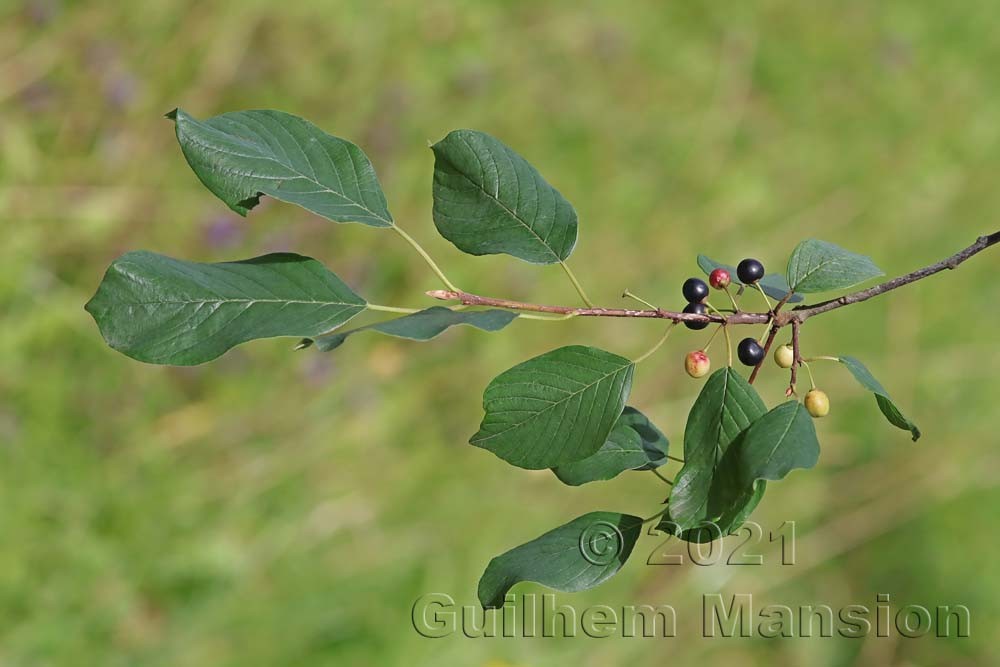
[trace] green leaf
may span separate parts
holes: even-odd
[[[766,412],[766,407],[751,385],[731,368],[723,368],[712,374],[703,388],[689,414],[684,436],[684,464],[676,477],[670,498],[670,516],[683,529],[693,528],[703,521],[714,521],[732,508],[731,500],[742,488],[729,467],[720,467],[729,450],[752,424]]]
[[[461,250],[472,255],[505,253],[532,263],[549,264],[564,261],[571,253],[577,240],[577,215],[570,203],[554,188],[522,157],[498,140],[485,133],[471,130],[454,130],[432,147],[435,157],[433,189],[433,218],[438,231]]]
[[[386,321],[324,336],[315,339],[303,341],[303,347],[314,343],[319,351],[330,351],[336,349],[350,336],[358,332],[370,330],[397,337],[417,341],[427,341],[439,335],[452,326],[459,325],[469,325],[485,331],[492,332],[501,330],[517,318],[517,313],[498,309],[478,311],[456,311],[440,306],[435,306],[412,314]]]
[[[864,364],[854,357],[844,356],[838,359],[852,374],[859,383],[874,394],[879,408],[888,421],[898,428],[910,431],[913,441],[917,441],[921,435],[919,428],[911,421],[903,415],[879,381],[873,376]]]
[[[850,252],[834,244],[814,239],[802,241],[794,250],[787,264],[787,282],[795,291],[805,293],[819,292],[847,288],[884,274],[869,257]]]
[[[471,444],[488,450],[513,465],[528,469],[550,468],[586,458],[601,448],[622,411],[630,391],[634,367],[632,360],[592,347],[567,345],[517,365],[494,378],[485,390],[483,404],[486,413],[478,431],[470,440]]]
[[[479,582],[478,596],[483,608],[497,608],[503,605],[506,593],[518,582],[529,581],[563,592],[576,592],[593,588],[613,576],[627,561],[642,530],[642,519],[635,516],[610,512],[591,512],[542,535],[491,560]]]
[[[553,468],[554,474],[567,485],[576,486],[593,481],[610,480],[626,470],[653,470],[666,463],[669,443],[663,433],[640,412],[634,408],[627,406],[613,427],[606,441],[596,453],[584,459]]]
[[[677,478],[669,512],[657,527],[687,542],[706,543],[732,533],[740,528],[760,501],[766,489],[766,480],[779,480],[795,467],[810,468],[818,459],[819,447],[811,418],[797,401],[790,401],[754,419],[749,426],[737,434],[716,464],[702,501],[705,507],[693,524],[684,503],[677,504],[676,490],[685,480],[683,468]],[[728,415],[722,419],[727,421],[739,412],[740,401],[733,400],[725,411]],[[741,428],[747,421],[742,418],[733,428]],[[679,499],[686,499],[686,492],[682,490]],[[752,414],[760,414],[755,408]]]
[[[179,108],[167,114],[175,122],[176,134],[185,158],[202,183],[233,210],[244,216],[259,203],[260,195],[266,195],[297,205],[334,222],[356,222],[375,227],[391,227],[394,223],[371,162],[360,148],[348,141],[325,133],[311,123],[297,116],[273,110],[256,110],[233,112],[198,121]]]
[[[766,482],[760,481],[748,488],[738,489],[734,484],[724,485],[719,480],[714,483],[717,493],[725,495],[725,501],[715,503],[726,507],[717,518],[700,521],[695,527],[684,529],[667,512],[657,526],[657,530],[670,534],[686,542],[705,543],[733,534],[744,524],[761,500],[766,490]],[[718,480],[728,475],[718,475]]]
[[[819,459],[819,445],[813,421],[803,405],[794,399],[774,408],[751,424],[736,452],[740,485],[751,486],[758,480],[781,481],[793,468],[812,468]]]
[[[702,521],[689,529],[672,514],[660,522],[658,528],[689,542],[705,543],[734,532],[745,522],[762,497],[766,487],[766,480],[776,481],[784,478],[791,469],[814,467],[819,455],[819,445],[812,420],[802,405],[796,401],[788,401],[757,418],[733,440],[716,467],[709,491],[707,502],[708,512]]]
[[[784,276],[774,273],[768,273],[758,283],[766,294],[772,298],[779,300],[783,299],[790,290]],[[727,270],[730,274],[732,282],[738,285],[742,285],[738,278],[736,268],[732,266],[716,262],[704,255],[698,254],[697,259],[698,265],[706,275],[710,275],[713,270],[720,268]],[[787,303],[797,303],[803,300],[802,295],[794,294]]]
[[[212,360],[238,344],[255,339],[282,336],[314,336],[341,325],[366,308],[366,302],[316,260],[294,254],[271,254],[243,261],[205,264],[178,260],[150,252],[130,252],[113,261],[95,295],[85,307],[94,318],[109,346],[139,361],[159,364],[192,365]]]

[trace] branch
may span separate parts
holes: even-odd
[[[764,346],[764,355],[760,362],[754,367],[748,380],[748,384],[753,384],[763,364],[766,360],[769,352],[778,332],[779,332],[780,326],[774,323],[771,328],[767,339]]]
[[[550,313],[586,317],[605,317],[667,319],[676,322],[712,322],[730,325],[743,324],[772,324],[772,329],[764,351],[769,349],[779,329],[794,322],[800,324],[810,317],[848,305],[864,301],[884,293],[930,276],[946,269],[953,269],[969,258],[991,246],[1000,243],[1000,230],[989,235],[979,237],[975,243],[963,250],[939,262],[869,288],[830,300],[812,305],[799,306],[789,311],[777,312],[792,295],[788,295],[770,312],[737,312],[725,316],[715,315],[703,315],[662,310],[658,308],[641,310],[592,307],[583,308],[536,304],[482,296],[456,290],[436,290],[427,292],[428,296],[447,301],[458,301],[465,305],[494,307],[519,311]]]
[[[797,381],[797,369],[802,364],[802,360],[800,352],[799,333],[800,322],[794,319],[791,324],[792,328],[793,361],[790,372],[790,383],[785,396],[791,396],[795,394],[795,389]]]
[[[675,312],[661,309],[647,309],[583,308],[536,304],[476,295],[460,291],[442,290],[427,291],[428,296],[443,300],[458,301],[465,305],[486,306],[522,311],[549,313],[588,317],[609,317],[667,319],[676,322],[711,322],[733,324],[756,324],[767,323],[770,317],[770,313],[754,313],[740,312],[725,316]]]
[[[989,235],[979,237],[975,243],[961,251],[939,262],[869,288],[813,305],[799,306],[786,313],[786,318],[803,322],[810,317],[848,305],[862,302],[884,293],[933,275],[944,270],[956,269],[961,263],[989,247],[1000,242],[1000,230]]]

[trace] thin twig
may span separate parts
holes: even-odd
[[[458,290],[435,290],[427,292],[428,296],[447,301],[458,301],[465,305],[495,307],[521,311],[567,314],[584,317],[605,317],[667,319],[677,322],[712,322],[730,324],[761,324],[772,323],[772,332],[795,322],[801,323],[810,317],[848,305],[861,302],[948,269],[953,269],[966,260],[993,245],[1000,243],[1000,230],[992,234],[980,237],[975,243],[961,251],[939,262],[877,285],[831,300],[812,305],[799,306],[789,311],[778,313],[779,309],[786,304],[792,295],[788,293],[769,313],[737,312],[725,316],[675,312],[657,308],[643,310],[595,307],[581,308],[538,304],[481,296]],[[771,335],[765,350],[769,347],[775,336]]]
[[[458,301],[466,305],[481,306],[488,306],[513,310],[562,314],[570,314],[583,317],[605,317],[667,319],[677,322],[708,322],[738,324],[761,324],[769,321],[770,313],[734,313],[726,316],[676,312],[659,309],[630,309],[597,307],[593,308],[582,308],[539,304],[482,296],[460,291],[444,290],[431,290],[425,294],[437,299],[449,301]]]
[[[802,361],[800,353],[799,336],[799,332],[800,322],[794,319],[791,324],[792,330],[793,362],[790,371],[790,383],[785,396],[791,396],[796,394],[795,389],[797,381],[797,370]]]
[[[651,469],[651,472],[664,482],[672,486],[674,482],[670,480],[665,477],[655,469]]]
[[[956,269],[961,263],[989,247],[1000,242],[1000,230],[992,234],[979,237],[975,243],[961,251],[939,262],[869,288],[814,305],[798,306],[789,313],[801,323],[810,317],[848,305],[865,301],[876,296],[930,276],[947,269]]]
[[[752,384],[755,380],[764,362],[767,358],[768,353],[780,328],[779,326],[775,324],[770,328],[770,333],[764,346],[764,355],[760,362],[755,366],[749,378],[748,383]]]

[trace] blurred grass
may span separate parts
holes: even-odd
[[[140,365],[108,350],[82,308],[111,258],[134,247],[200,260],[237,259],[280,248],[316,255],[362,293],[382,303],[421,305],[435,278],[392,234],[320,221],[295,208],[268,201],[244,221],[227,212],[191,175],[161,114],[178,105],[201,117],[241,108],[274,107],[301,115],[361,145],[375,162],[394,214],[468,290],[545,302],[571,302],[574,294],[559,271],[499,257],[467,258],[435,235],[430,219],[431,142],[455,127],[475,127],[499,136],[531,160],[580,211],[582,237],[571,263],[594,299],[613,305],[623,288],[672,307],[699,251],[729,262],[751,254],[778,268],[798,239],[814,235],[869,254],[891,275],[934,261],[996,228],[1000,158],[1000,46],[993,3],[893,2],[709,4],[558,2],[284,3],[245,2],[83,3],[34,0],[0,8],[0,279],[0,665],[549,664],[843,664],[995,664],[1000,580],[993,533],[998,504],[995,419],[1000,315],[995,253],[975,258],[958,271],[810,322],[802,332],[808,353],[851,353],[865,360],[925,433],[919,444],[883,423],[872,402],[839,367],[815,368],[834,405],[831,417],[818,424],[824,451],[818,469],[772,485],[754,518],[768,530],[795,519],[801,539],[796,567],[643,567],[659,540],[646,537],[623,573],[596,591],[559,598],[574,605],[674,604],[682,636],[672,640],[425,640],[410,628],[410,605],[425,592],[446,592],[468,605],[487,559],[591,508],[648,514],[664,496],[656,480],[630,477],[568,490],[549,474],[519,471],[464,443],[479,422],[480,389],[500,370],[557,345],[579,342],[634,355],[656,338],[656,324],[617,321],[521,322],[494,336],[462,329],[428,345],[358,336],[335,355],[290,352],[288,340],[252,343],[207,366],[180,370]],[[759,591],[760,604],[875,604],[875,593],[890,593],[895,604],[966,604],[973,612],[971,639],[761,640],[699,639],[700,595]],[[682,354],[702,341],[679,335],[638,371],[633,400],[678,443],[696,386],[680,372]],[[771,371],[759,383],[766,400],[779,401],[784,378]]]

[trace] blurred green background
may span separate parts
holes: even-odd
[[[661,325],[631,321],[518,322],[497,335],[460,328],[427,345],[359,335],[336,353],[292,352],[290,339],[249,343],[206,367],[175,368],[140,365],[107,348],[83,308],[113,257],[140,248],[201,261],[240,259],[278,249],[319,257],[359,292],[380,303],[424,307],[435,277],[395,235],[357,225],[335,225],[271,200],[241,220],[201,186],[181,156],[164,113],[179,105],[199,117],[245,108],[282,108],[361,145],[376,165],[394,216],[470,292],[570,304],[576,297],[557,267],[535,267],[507,257],[469,258],[436,236],[430,217],[432,156],[426,144],[461,126],[490,131],[527,157],[578,208],[582,235],[571,263],[595,301],[616,306],[623,288],[675,308],[698,251],[731,263],[752,255],[778,270],[797,241],[813,235],[871,255],[891,276],[936,260],[995,230],[1000,202],[1000,27],[993,2],[661,3],[539,2],[76,2],[7,0],[0,10],[0,605],[0,665],[525,665],[579,664],[874,665],[997,665],[1000,571],[996,554],[997,482],[998,250],[976,257],[956,271],[809,322],[802,332],[806,354],[854,354],[866,362],[925,432],[918,444],[884,422],[870,397],[838,366],[817,366],[817,381],[832,396],[832,415],[817,424],[824,450],[817,469],[771,485],[754,518],[768,530],[796,521],[797,565],[777,565],[777,544],[761,544],[766,566],[645,566],[663,539],[644,537],[623,573],[596,590],[557,598],[573,605],[672,604],[680,617],[675,639],[424,639],[411,628],[410,608],[419,596],[437,591],[474,605],[476,583],[489,558],[591,509],[655,512],[666,488],[651,475],[632,474],[580,488],[563,487],[549,472],[524,472],[465,442],[479,424],[481,389],[500,370],[561,344],[586,343],[634,356],[654,342]],[[876,593],[890,593],[893,606],[964,604],[972,611],[971,638],[701,639],[701,595],[753,593],[758,604],[875,605]],[[682,331],[638,370],[631,402],[650,415],[677,445],[699,384],[683,375],[681,359],[709,333]],[[758,385],[767,402],[779,402],[787,378],[771,366]]]

